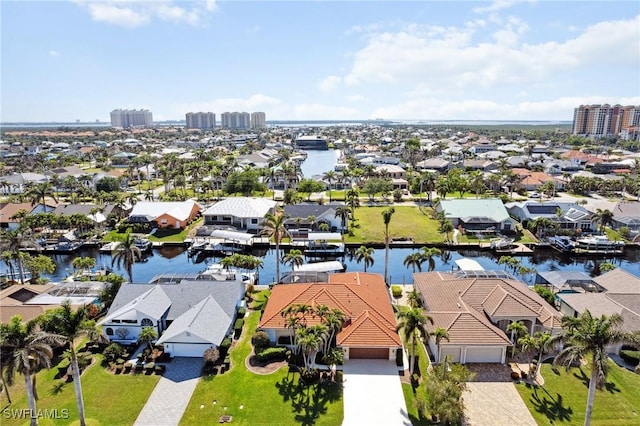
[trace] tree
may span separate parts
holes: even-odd
[[[585,310],[578,318],[566,316],[562,318],[563,333],[554,337],[551,342],[566,345],[554,359],[554,365],[563,365],[569,368],[575,365],[579,365],[581,360],[586,357],[590,357],[591,376],[589,382],[589,387],[584,425],[590,425],[596,388],[601,389],[606,383],[608,372],[608,359],[607,350],[609,346],[627,342],[631,343],[640,344],[640,333],[627,333],[622,331],[623,318],[619,314],[597,317],[592,316],[589,310]]]
[[[77,257],[73,259],[72,264],[73,268],[78,270],[87,271],[96,266],[96,259],[92,257]]]
[[[510,337],[512,342],[512,346],[511,357],[513,358],[515,354],[516,346],[518,346],[519,339],[529,334],[529,331],[525,325],[520,321],[514,321],[507,326],[506,331],[510,333]]]
[[[416,270],[421,271],[422,264],[424,261],[424,259],[420,252],[415,252],[406,256],[403,262],[403,265],[407,267],[411,267],[414,274]]]
[[[40,254],[35,256],[31,256],[25,253],[20,253],[20,257],[24,255],[24,263],[27,269],[31,275],[31,284],[37,284],[41,281],[39,276],[43,273],[52,274],[56,269],[56,265],[52,259],[48,256]]]
[[[428,334],[433,337],[434,337],[436,346],[437,346],[438,350],[438,358],[439,356],[440,343],[444,338],[444,340],[449,341],[449,334],[447,330],[447,329],[440,327],[436,327],[433,331]]]
[[[528,351],[534,353],[534,356],[537,355],[537,362],[534,368],[532,368],[533,356],[531,359],[529,370],[531,377],[535,380],[542,361],[543,354],[551,347],[552,342],[552,338],[549,332],[537,332],[532,336],[527,334],[519,339],[518,340],[519,345],[521,346],[523,351]]]
[[[415,358],[417,338],[419,335],[425,338],[429,337],[425,327],[427,323],[433,324],[433,320],[431,316],[426,315],[422,309],[417,308],[413,308],[408,310],[398,312],[398,324],[395,331],[401,331],[406,340],[411,341],[410,375],[413,375],[413,371],[415,362]]]
[[[597,208],[594,218],[601,224],[599,225],[600,232],[604,232],[605,227],[611,222],[613,218],[613,214],[610,210],[606,209],[602,210],[604,209]]]
[[[154,327],[147,326],[142,328],[138,337],[138,342],[146,343],[149,349],[152,350],[152,342],[158,338],[158,334]]]
[[[22,248],[31,248],[40,249],[40,246],[34,237],[30,229],[21,226],[16,229],[4,231],[0,233],[0,252],[4,252],[7,251],[13,253],[13,258],[16,260],[21,284],[24,284],[24,267],[21,256],[20,256]]]
[[[337,179],[336,172],[332,170],[331,170],[324,173],[323,178],[328,182],[329,186],[329,203],[333,202],[332,201],[332,181],[333,183]]]
[[[420,293],[414,288],[407,295],[407,304],[412,308],[418,308],[422,306],[422,302]]]
[[[84,402],[80,374],[80,368],[78,362],[78,356],[75,347],[76,340],[86,335],[92,341],[96,341],[100,343],[108,343],[108,338],[102,334],[101,328],[96,325],[95,321],[89,319],[87,315],[87,307],[85,306],[75,310],[71,307],[70,301],[66,300],[59,309],[55,310],[52,317],[54,320],[49,323],[49,327],[42,327],[46,331],[51,332],[64,337],[64,341],[68,344],[69,348],[70,361],[80,424],[84,426],[86,424],[85,419]]]
[[[368,266],[372,266],[374,263],[374,259],[373,255],[375,251],[372,247],[360,246],[355,253],[357,263],[364,262],[364,272],[366,272]]]
[[[262,234],[267,235],[274,240],[276,253],[275,252],[276,260],[276,282],[280,282],[280,242],[285,237],[291,237],[285,225],[288,216],[281,211],[277,211],[275,214],[271,213],[267,213],[262,224],[263,227]]]
[[[206,363],[214,364],[214,363],[218,361],[220,357],[220,353],[218,349],[213,347],[205,350],[203,354],[203,358]]]
[[[294,269],[300,266],[304,263],[304,259],[303,252],[298,249],[291,249],[283,258],[283,264],[289,264],[293,270]]]
[[[428,374],[426,380],[426,391],[429,397],[425,404],[428,411],[437,417],[440,424],[449,425],[455,425],[462,424],[464,417],[464,411],[463,392],[467,387],[466,383],[470,380],[471,375],[468,369],[463,365],[450,363],[446,360],[439,365],[434,367],[433,371]]]
[[[350,215],[350,208],[344,205],[341,205],[336,207],[334,217],[336,218],[340,218],[342,231],[344,232],[345,229]]]
[[[100,294],[100,299],[107,310],[110,307],[121,286],[125,281],[124,277],[115,273],[111,273],[106,276],[105,280],[106,282],[104,287]]]
[[[133,282],[132,268],[134,263],[142,258],[142,251],[135,244],[135,236],[133,236],[129,228],[124,235],[120,235],[116,237],[116,241],[119,243],[116,248],[112,258],[112,266],[117,265],[119,268],[123,266],[128,275],[130,282]]]
[[[436,265],[435,262],[434,257],[442,254],[441,250],[435,247],[426,247],[426,246],[421,248],[421,256],[423,260],[428,262],[428,270],[433,271]]]
[[[383,221],[385,229],[385,258],[384,279],[388,286],[389,285],[388,278],[389,248],[390,240],[389,227],[391,219],[396,210],[392,207],[385,209],[382,213]]]
[[[10,352],[10,359],[5,374],[7,384],[12,385],[16,372],[23,374],[29,408],[31,414],[30,425],[34,426],[38,424],[36,403],[35,375],[41,367],[50,368],[53,355],[52,346],[58,346],[64,341],[64,337],[38,330],[36,321],[24,323],[18,315],[11,319],[10,323],[0,325],[0,344],[4,350]]]
[[[307,200],[310,201],[310,198],[313,193],[320,192],[324,190],[324,186],[323,184],[312,179],[304,179],[299,182],[297,187],[297,191],[301,193],[307,193]]]

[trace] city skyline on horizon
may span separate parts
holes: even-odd
[[[366,120],[413,121],[571,121],[574,109],[583,104],[640,105],[640,3],[627,1],[609,2],[544,2],[507,0],[458,2],[245,2],[183,1],[76,0],[49,2],[2,2],[1,24],[3,65],[0,122],[107,122],[112,109],[150,109],[156,121],[183,121],[186,112],[265,111],[270,121]],[[309,22],[322,23],[320,34]]]

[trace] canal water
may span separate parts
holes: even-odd
[[[560,254],[553,250],[538,250],[534,255],[520,257],[523,265],[535,268],[537,272],[558,270],[569,271],[581,271],[592,273],[596,262],[608,261],[636,276],[640,276],[640,249],[628,249],[624,256],[605,259],[599,258],[572,257]],[[166,247],[161,249],[155,249],[144,257],[143,261],[133,265],[133,277],[135,282],[147,282],[156,275],[162,273],[194,273],[204,270],[208,263],[216,263],[221,259],[212,257],[204,259],[189,256],[184,247]],[[474,250],[443,251],[442,255],[435,258],[435,271],[451,271],[455,266],[455,260],[465,257],[474,259],[488,270],[502,270],[506,266],[497,264],[498,258],[491,252]],[[85,248],[73,255],[52,255],[57,267],[55,273],[47,276],[51,281],[59,281],[73,272],[72,261],[76,256],[90,256],[96,258],[98,266],[112,266],[111,254],[101,253],[95,248]],[[391,248],[389,259],[389,269],[390,281],[395,284],[409,284],[413,282],[411,269],[403,265],[405,257],[419,249],[405,248]],[[263,258],[264,266],[259,270],[260,282],[264,284],[275,281],[275,249],[252,253]],[[376,249],[374,253],[374,264],[368,268],[367,272],[384,274],[384,249]],[[345,264],[348,271],[363,271],[363,264],[358,264],[353,254],[355,247],[343,257],[337,259]],[[124,270],[114,265],[115,271],[126,277]],[[288,265],[281,265],[281,273],[291,270]],[[524,280],[531,284],[534,276],[530,275]],[[426,262],[422,270],[427,268]],[[285,253],[281,249],[281,256]]]
[[[340,156],[340,150],[327,150],[323,151],[317,150],[304,151],[307,153],[307,157],[301,165],[301,169],[302,173],[305,178],[310,178],[316,175],[321,175],[326,172],[333,170]]]

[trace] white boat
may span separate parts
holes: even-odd
[[[108,242],[100,247],[99,251],[105,253],[111,253],[117,249],[117,248],[120,243],[118,242]]]
[[[342,235],[338,233],[326,233],[320,232],[318,233],[309,233],[304,251],[305,255],[314,257],[329,256],[342,256],[345,252],[345,245],[341,242],[337,242],[342,239]]]
[[[607,236],[603,235],[594,235],[590,236],[582,237],[577,239],[575,244],[575,248],[579,250],[593,251],[612,250],[620,250],[624,249],[625,245],[624,241],[618,241],[610,240]]]
[[[490,241],[490,247],[493,249],[501,250],[510,248],[513,243],[514,243],[514,239],[510,238],[498,238],[500,239],[495,239]]]
[[[256,274],[252,272],[239,271],[233,268],[227,269],[222,265],[218,263],[208,265],[208,268],[198,274],[198,279],[212,279],[216,281],[231,281],[241,279],[243,283],[247,285],[252,284],[250,285],[256,284]]]
[[[139,249],[144,252],[145,251],[150,250],[152,246],[152,242],[149,239],[141,238],[140,237],[135,239],[134,244]]]

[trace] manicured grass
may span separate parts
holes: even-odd
[[[169,229],[158,229],[155,233],[148,236],[148,239],[153,242],[183,242],[187,236],[188,230],[184,229],[183,230]]]
[[[304,388],[297,387],[298,374],[289,374],[286,367],[268,375],[258,375],[246,370],[245,361],[251,350],[250,339],[259,321],[260,312],[252,312],[246,319],[242,337],[230,352],[231,368],[227,373],[201,378],[181,421],[181,425],[189,425],[217,423],[220,416],[227,414],[233,416],[232,424],[255,425],[341,425],[343,417],[343,408],[342,391],[338,384],[334,384]]]
[[[428,242],[435,243],[440,243],[445,241],[445,236],[438,231],[439,223],[430,216],[431,209],[422,208],[415,206],[395,206],[395,212],[392,217],[389,228],[390,235],[394,238],[411,237],[418,243]],[[384,225],[382,213],[387,207],[367,207],[363,206],[355,210],[356,223],[360,227],[354,229],[354,235],[345,237],[346,242],[379,243],[384,243]]]
[[[557,369],[558,373],[554,372],[549,364],[543,364],[541,372],[544,378],[545,383],[541,388],[521,383],[515,386],[538,424],[583,424],[585,414],[590,372],[589,367],[584,367],[567,371],[563,368]],[[606,389],[596,392],[592,417],[592,425],[638,425],[640,420],[640,376],[617,366],[611,362]]]
[[[127,374],[115,375],[101,366],[102,355],[94,355],[96,361],[81,375],[84,397],[86,418],[96,420],[93,424],[110,425],[130,425],[134,423],[139,413],[159,380],[161,376],[138,374]],[[60,379],[55,378],[59,371],[59,367],[65,370],[68,364],[65,360],[50,370],[41,371],[37,376],[37,389],[39,398],[37,402],[37,409],[58,410],[58,414],[64,410],[68,410],[68,419],[44,420],[39,424],[67,425],[77,419],[77,410],[73,382],[65,383]],[[10,389],[10,394],[13,404],[7,407],[15,410],[28,409],[23,376],[16,374],[15,383]],[[27,420],[9,419],[3,416],[2,422],[3,426],[28,424]],[[0,401],[2,407],[8,406],[6,396],[3,391]]]

